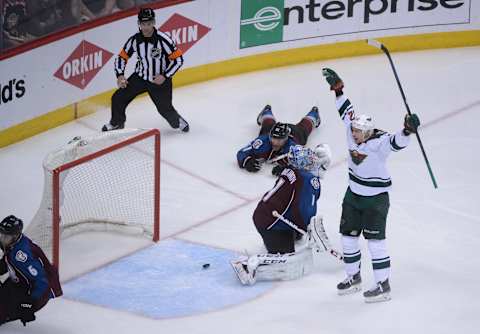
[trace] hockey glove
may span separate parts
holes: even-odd
[[[326,80],[330,86],[330,90],[332,90],[335,92],[336,96],[341,96],[343,93],[342,88],[343,90],[344,86],[343,82],[339,76],[332,69],[326,68],[322,68],[322,73]]]
[[[405,117],[404,122],[404,129],[403,131],[405,135],[409,135],[412,133],[417,133],[418,128],[420,125],[420,121],[417,115],[415,114],[410,114],[412,115],[407,114]]]
[[[276,177],[280,176],[280,175],[286,167],[285,166],[277,165],[272,168],[272,175],[276,176]]]
[[[28,298],[19,304],[19,316],[20,320],[25,327],[27,323],[36,320],[36,318],[34,312],[33,304],[30,298]]]
[[[261,162],[253,157],[251,156],[250,156],[245,159],[244,164],[245,169],[249,172],[258,172],[261,168]]]

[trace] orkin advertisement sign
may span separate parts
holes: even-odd
[[[455,24],[465,24],[470,23],[471,0],[337,0],[333,1],[311,0],[242,0],[240,27],[240,48],[311,38],[371,31]]]
[[[108,61],[109,61],[113,54],[110,52],[93,44],[83,40],[58,69],[55,73],[54,76],[71,84],[83,90]]]
[[[174,14],[161,26],[159,28],[160,31],[164,32],[170,36],[180,50],[181,49],[185,53],[189,49],[209,32],[211,29],[197,22],[179,14]]]

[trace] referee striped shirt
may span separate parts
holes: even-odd
[[[153,82],[153,77],[160,74],[167,78],[171,78],[180,68],[183,64],[182,50],[178,49],[172,39],[166,34],[155,29],[151,37],[144,37],[140,31],[129,38],[120,52],[115,61],[115,73],[117,77],[124,74],[128,60],[136,53],[137,59],[135,70],[139,77],[147,81]]]

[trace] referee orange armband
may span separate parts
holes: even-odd
[[[171,60],[173,60],[181,56],[182,56],[183,52],[179,49],[176,50],[167,57]]]
[[[129,57],[127,53],[126,53],[124,49],[122,49],[119,54],[119,56],[125,60],[126,61],[128,61]]]

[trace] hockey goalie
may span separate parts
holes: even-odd
[[[297,279],[310,272],[313,267],[313,252],[330,252],[333,256],[341,257],[338,253],[332,250],[320,217],[316,217],[317,211],[317,204],[321,191],[321,181],[331,161],[331,153],[328,144],[321,144],[313,149],[297,145],[291,147],[287,155],[288,167],[283,170],[276,181],[274,187],[264,194],[253,214],[253,222],[264,243],[267,253],[241,257],[231,262],[233,268],[241,283],[245,285],[251,285],[260,280],[286,280]],[[306,246],[295,249],[295,241],[301,237],[306,241]]]

